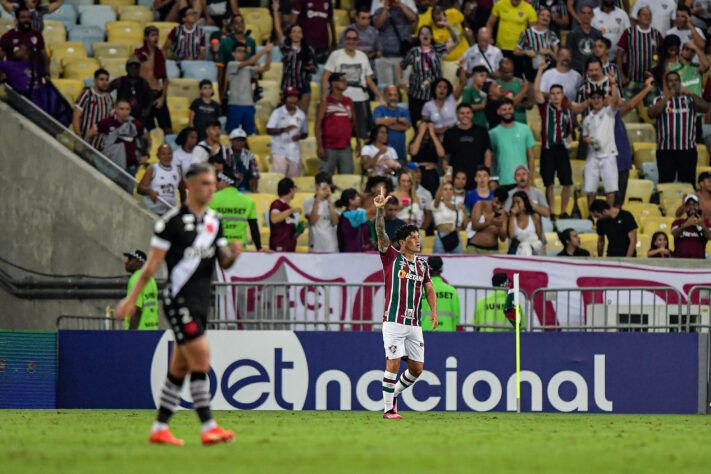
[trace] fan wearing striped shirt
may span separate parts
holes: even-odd
[[[205,38],[201,29],[196,23],[199,18],[198,13],[195,9],[190,6],[186,6],[178,11],[179,20],[182,24],[172,29],[167,38],[162,48],[163,55],[167,57],[167,52],[170,50],[173,59],[178,62],[185,60],[202,60],[205,56]]]

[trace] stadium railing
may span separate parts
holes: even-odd
[[[52,136],[60,143],[96,169],[121,188],[132,194],[138,182],[136,179],[103,154],[98,151],[68,128],[7,84],[0,84],[0,99]],[[169,207],[173,207],[159,196],[160,201]]]
[[[711,329],[711,286],[698,285],[691,288],[688,293],[687,308],[687,330],[697,329],[707,332]]]
[[[114,330],[123,328],[123,321],[119,321],[112,317],[102,316],[87,316],[65,315],[60,315],[56,321],[57,330]]]

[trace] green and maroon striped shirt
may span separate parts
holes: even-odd
[[[403,71],[409,64],[413,67],[409,80],[408,95],[420,100],[430,100],[431,85],[437,78],[441,77],[442,65],[441,66],[442,57],[446,52],[446,44],[433,45],[427,52],[424,52],[420,46],[413,47],[403,59],[400,64]]]
[[[537,31],[534,27],[529,27],[521,33],[516,46],[521,49],[526,50],[530,50],[537,52],[543,49],[551,49],[560,42],[559,38],[554,33],[547,29],[542,32]]]
[[[626,54],[625,66],[628,79],[633,82],[644,82],[644,73],[652,68],[655,61],[654,56],[657,55],[662,45],[663,39],[661,33],[651,26],[646,32],[641,31],[638,27],[632,26],[624,31],[618,43],[618,47],[622,49]]]
[[[686,95],[682,95],[669,100],[660,116],[656,120],[658,150],[671,150],[675,151],[684,150],[691,150],[696,148],[696,133],[695,110],[694,104],[692,98]],[[658,96],[654,101],[655,104],[663,100],[663,96]]]
[[[408,261],[401,253],[390,246],[386,252],[380,254],[382,263],[385,283],[385,306],[383,318],[383,322],[394,322],[410,326],[421,326],[421,305],[424,294],[424,285],[430,281],[429,268],[426,258],[416,257],[413,262]]]
[[[555,145],[562,145],[565,139],[573,134],[573,118],[569,108],[556,109],[549,100],[541,104],[539,104],[539,110],[541,118],[541,125],[542,147],[545,149],[550,149]]]
[[[81,130],[79,132],[84,139],[90,129],[97,126],[100,121],[110,117],[113,111],[113,99],[109,93],[98,93],[92,88],[85,88],[78,96],[76,102],[75,107],[82,112],[80,123]],[[96,149],[101,150],[103,141],[103,135],[99,134],[90,140],[90,144]]]

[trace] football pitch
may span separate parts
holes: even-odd
[[[383,420],[378,412],[216,412],[215,417],[221,425],[236,432],[236,442],[203,448],[199,441],[199,425],[194,412],[180,411],[172,420],[171,431],[187,442],[184,447],[149,445],[146,439],[155,411],[136,410],[1,410],[0,415],[0,455],[2,472],[93,472],[139,473],[308,472],[437,472],[567,472],[711,472],[711,417],[699,415],[611,415],[483,413],[418,413],[403,411],[404,420]]]

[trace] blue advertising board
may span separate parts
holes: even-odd
[[[699,335],[693,334],[607,333],[535,333],[522,335],[522,411],[616,413],[697,413],[699,397]],[[382,410],[381,386],[384,368],[384,350],[380,333],[362,332],[220,331],[208,332],[211,352],[210,382],[214,409],[319,410]],[[155,408],[174,344],[171,332],[81,331],[59,331],[57,408]],[[429,333],[425,335],[426,347],[425,370],[413,388],[404,392],[400,406],[419,411],[515,411],[514,336],[510,333]],[[182,406],[189,409],[189,394],[185,383]]]

